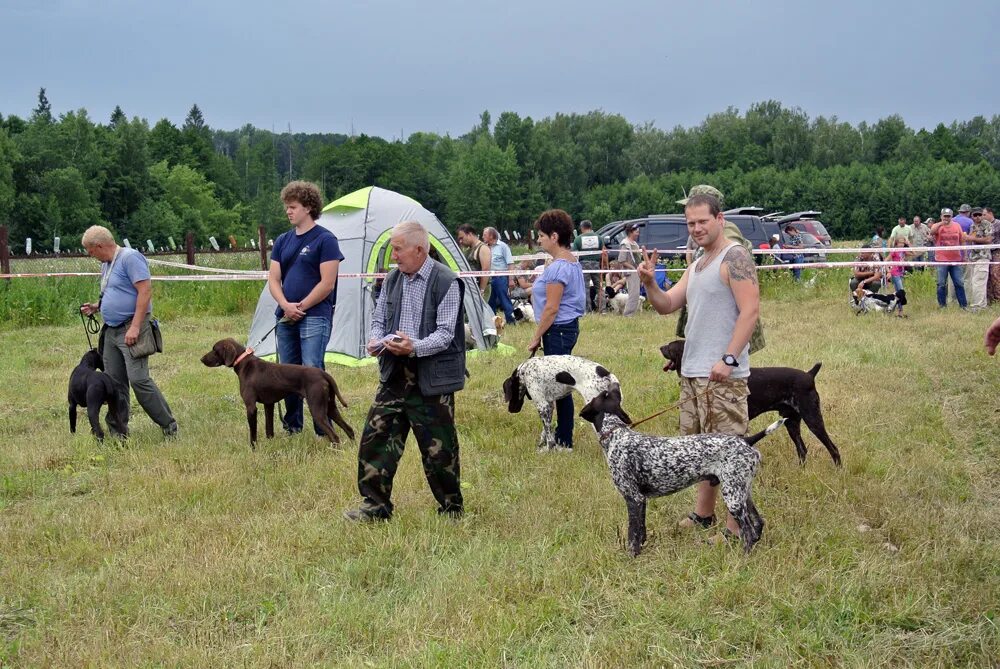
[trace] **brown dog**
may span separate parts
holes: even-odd
[[[200,358],[203,364],[210,367],[226,366],[234,368],[239,380],[241,396],[245,402],[250,435],[251,449],[255,448],[257,437],[257,402],[265,405],[265,433],[267,438],[274,438],[273,420],[275,404],[291,394],[298,394],[305,399],[315,422],[320,425],[333,444],[340,442],[330,422],[330,418],[343,428],[349,439],[354,440],[354,431],[344,419],[335,403],[338,398],[344,407],[348,406],[332,377],[321,369],[288,364],[271,363],[260,359],[251,354],[243,356],[245,349],[233,338],[217,341],[212,350]]]
[[[821,367],[820,362],[807,371],[783,367],[754,367],[748,379],[748,411],[750,420],[765,412],[776,411],[786,420],[785,426],[795,446],[801,464],[805,464],[807,450],[801,435],[801,421],[805,422],[807,427],[818,438],[828,451],[835,464],[839,467],[842,463],[839,451],[827,432],[821,408],[820,397],[815,384],[815,378]],[[684,348],[684,340],[675,340],[660,347],[660,352],[667,361],[662,369],[666,372],[675,371],[679,377]]]

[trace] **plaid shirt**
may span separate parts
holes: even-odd
[[[437,309],[436,329],[425,338],[418,339],[422,309],[429,276],[434,266],[434,260],[428,257],[418,271],[412,276],[402,274],[403,285],[399,329],[413,341],[415,357],[427,357],[445,350],[455,337],[455,328],[459,307],[459,292],[458,280],[454,281]],[[385,311],[385,302],[388,291],[383,290],[380,294],[372,317],[370,339],[377,341],[385,337],[388,323]]]

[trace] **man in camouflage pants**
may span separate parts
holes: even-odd
[[[373,314],[367,351],[380,359],[380,386],[367,418],[359,446],[358,487],[363,500],[359,508],[344,512],[346,519],[360,523],[389,519],[394,511],[391,499],[393,480],[411,427],[420,448],[425,475],[442,514],[459,517],[464,510],[460,484],[459,444],[454,422],[454,393],[464,387],[465,373],[464,316],[462,306],[465,284],[448,268],[430,258],[428,232],[417,222],[403,222],[394,227],[390,240],[393,261],[399,266],[387,276]]]

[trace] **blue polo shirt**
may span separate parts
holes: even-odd
[[[111,273],[100,302],[101,317],[108,326],[119,326],[134,316],[138,292],[134,284],[140,281],[149,280],[151,276],[146,258],[137,250],[126,248],[120,248],[117,259],[110,263],[102,263],[101,274],[103,278],[111,267]],[[152,312],[152,299],[146,313]]]
[[[271,259],[278,262],[285,269],[282,284],[282,290],[287,300],[294,303],[304,300],[321,280],[320,266],[323,262],[344,260],[337,238],[327,229],[318,224],[302,235],[297,235],[294,229],[280,235],[273,245]],[[331,294],[324,300],[306,310],[307,316],[332,318],[333,307],[336,305],[337,283]],[[279,319],[284,313],[279,306],[274,312]],[[297,254],[298,259],[292,266],[292,260]]]

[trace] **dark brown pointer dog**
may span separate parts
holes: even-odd
[[[354,431],[343,417],[335,403],[338,398],[345,408],[347,403],[341,395],[334,379],[322,369],[286,364],[271,363],[260,359],[251,354],[241,357],[245,350],[236,340],[230,338],[217,341],[211,351],[200,358],[203,364],[210,367],[226,366],[234,368],[239,380],[241,396],[246,406],[251,448],[255,448],[257,440],[257,402],[265,405],[265,434],[269,439],[274,437],[274,405],[290,394],[298,394],[306,400],[314,421],[320,425],[332,443],[339,444],[340,440],[334,431],[330,419],[342,427],[350,440],[354,440]]]
[[[754,367],[748,380],[748,411],[750,420],[766,412],[777,411],[781,417],[786,418],[785,426],[795,446],[801,464],[805,463],[807,451],[801,435],[800,424],[803,419],[808,428],[825,446],[837,467],[841,466],[841,457],[838,449],[827,433],[820,405],[820,398],[815,386],[815,378],[822,365],[818,363],[807,372],[793,368],[779,367]],[[660,347],[660,352],[667,361],[663,368],[665,372],[676,371],[679,376],[684,348],[684,340],[675,340]]]

